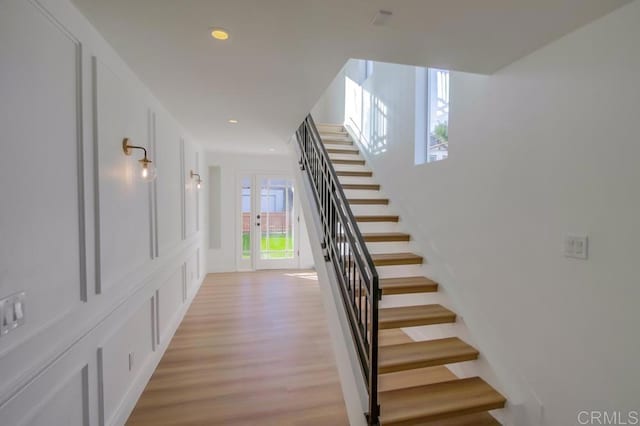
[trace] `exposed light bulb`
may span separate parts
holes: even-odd
[[[153,163],[149,160],[145,158],[146,159],[140,160],[142,168],[140,177],[143,181],[150,182],[156,179],[156,170]]]
[[[197,189],[200,189],[201,188],[201,184],[199,181],[197,184]]]

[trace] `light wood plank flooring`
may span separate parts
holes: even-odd
[[[318,284],[311,271],[262,271],[264,272],[209,274],[128,421],[129,426],[212,425],[306,425],[348,425],[347,417]]]

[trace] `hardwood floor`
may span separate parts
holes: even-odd
[[[347,417],[318,284],[311,271],[270,271],[266,272],[209,274],[126,424],[132,426],[211,425],[306,425],[348,425]]]

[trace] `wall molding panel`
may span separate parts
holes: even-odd
[[[26,324],[0,339],[0,424],[33,426],[120,425],[125,422],[180,323],[202,281],[199,256],[205,240],[198,223],[202,214],[197,193],[185,176],[197,164],[200,148],[187,140],[186,133],[69,0],[7,0],[0,3],[0,35],[10,49],[0,49],[0,91],[8,96],[0,107],[0,126],[4,132],[0,149],[0,196],[4,202],[0,247],[0,298],[25,290],[27,297]],[[125,157],[120,145],[124,136],[147,148],[160,177],[151,184],[138,181],[138,153]],[[33,158],[40,174],[22,173],[27,158]],[[12,145],[12,139],[26,142]]]
[[[0,246],[0,298],[21,291],[27,292],[28,321],[17,331],[0,338],[0,360],[9,359],[8,355],[27,343],[43,335],[52,322],[59,322],[68,317],[87,300],[88,286],[86,249],[83,130],[83,44],[37,1],[8,0],[0,4],[0,36],[3,40],[3,56],[0,61],[0,90],[3,94],[3,104],[0,108],[0,126],[3,130],[0,152],[0,194],[3,200],[3,236]],[[0,362],[0,396],[6,391],[17,391],[19,387],[4,378],[10,377],[24,377],[24,371],[9,368],[7,362]],[[43,360],[41,352],[35,352],[25,358]],[[52,54],[31,55],[33,49],[42,49]],[[52,187],[47,179],[54,174],[59,184]],[[51,270],[48,264],[53,257],[58,267]],[[67,167],[60,171],[55,162],[63,162]],[[58,138],[64,140],[64,144],[57,145],[53,142]],[[55,357],[49,357],[45,362],[51,363]],[[48,287],[40,289],[45,281]]]
[[[106,291],[153,258],[152,206],[150,184],[139,180],[139,166],[138,161],[141,152],[134,151],[130,157],[123,154],[121,147],[122,140],[126,137],[130,138],[132,144],[149,148],[148,108],[142,99],[136,96],[134,89],[98,57],[95,61],[96,109],[94,127],[96,131],[95,149],[97,154],[98,189],[97,193],[98,205],[100,253],[100,285],[101,293]]]

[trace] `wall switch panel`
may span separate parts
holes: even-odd
[[[21,326],[25,323],[25,317],[26,313],[25,308],[25,303],[26,293],[21,292],[0,300],[0,335],[5,335],[17,328]]]
[[[0,300],[0,336],[1,336],[5,335],[8,331],[5,326],[5,300]]]
[[[584,236],[566,235],[564,243],[564,254],[566,257],[580,259],[588,259],[588,236]]]

